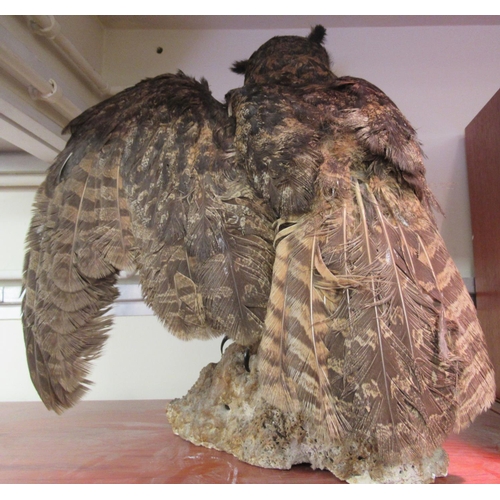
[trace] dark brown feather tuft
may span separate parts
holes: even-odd
[[[231,71],[235,73],[244,75],[248,67],[248,60],[243,60],[239,61],[235,61],[231,67]]]
[[[326,33],[326,29],[321,25],[316,25],[316,26],[312,28],[310,33],[307,37],[309,41],[319,44],[324,44]]]

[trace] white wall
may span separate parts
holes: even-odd
[[[220,340],[207,342],[199,341],[186,342],[171,336],[153,316],[115,317],[115,323],[105,347],[102,357],[95,362],[95,366],[90,378],[94,383],[91,391],[86,395],[84,399],[101,400],[142,399],[169,399],[183,396],[198,378],[200,370],[210,362],[217,362],[220,358]],[[27,366],[21,322],[20,320],[1,320],[0,325],[0,401],[35,401],[39,399],[37,394],[31,383]]]
[[[336,28],[327,31],[327,47],[334,61],[336,74],[363,77],[383,89],[396,103],[417,129],[427,155],[428,180],[447,217],[438,219],[449,249],[464,277],[473,276],[471,235],[464,144],[464,128],[500,86],[500,63],[498,58],[500,26],[460,27],[365,28]],[[231,73],[228,68],[234,60],[247,58],[263,42],[275,35],[290,34],[306,35],[308,30],[299,31],[235,30],[178,31],[168,30],[140,31],[117,30],[105,32],[103,75],[112,86],[129,86],[146,77],[181,69],[189,75],[207,78],[217,98],[222,99],[227,91],[242,84],[242,77]],[[152,316],[118,318],[103,357],[98,360],[92,375],[95,385],[88,397],[96,399],[169,398],[180,396],[191,386],[203,365],[219,359],[219,340],[182,342],[169,335]],[[18,320],[0,321],[0,400],[19,400],[36,398],[25,367],[21,327]],[[8,247],[0,255],[0,268],[21,265],[24,235],[30,221],[26,204],[33,193],[6,194],[0,190],[0,226],[3,240]],[[164,48],[162,55],[155,52],[158,45]],[[17,221],[9,223],[9,217],[15,213]]]
[[[35,190],[31,189],[15,189],[11,190],[0,190],[0,217],[1,231],[2,235],[0,249],[0,279],[18,279],[21,275],[21,270],[23,265],[24,253],[24,243],[31,216],[31,208],[34,198]]]

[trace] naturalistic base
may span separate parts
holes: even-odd
[[[438,448],[431,457],[424,457],[418,462],[387,465],[380,462],[377,456],[366,452],[362,443],[341,447],[333,445],[329,438],[315,429],[299,414],[285,413],[265,402],[260,393],[255,365],[256,353],[250,358],[250,372],[246,371],[244,364],[245,348],[233,343],[225,351],[220,362],[210,364],[203,369],[197,382],[183,398],[174,400],[167,406],[167,417],[175,434],[195,444],[229,453],[250,464],[266,468],[289,469],[295,464],[310,463],[312,468],[330,470],[337,478],[353,483],[431,483],[436,477],[447,476],[448,456],[442,448]]]

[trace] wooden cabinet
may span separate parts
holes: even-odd
[[[497,389],[496,396],[500,398],[500,89],[465,129],[465,137],[472,226],[476,292],[476,299],[479,319],[485,333],[491,357],[495,367]]]

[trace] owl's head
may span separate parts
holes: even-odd
[[[249,59],[235,62],[231,69],[236,73],[245,75],[245,84],[277,84],[300,85],[330,81],[334,76],[330,69],[330,58],[323,45],[327,29],[320,25],[316,25],[307,37],[293,36],[276,36],[269,40],[253,53]]]

